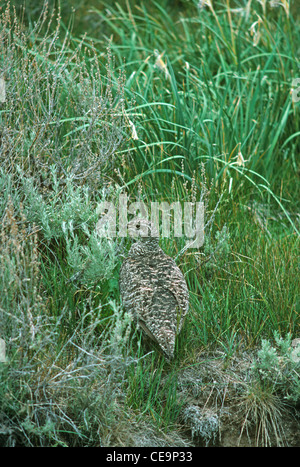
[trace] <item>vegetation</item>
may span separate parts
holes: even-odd
[[[4,446],[176,446],[222,444],[282,445],[299,443],[299,346],[293,344],[300,334],[299,323],[299,104],[292,89],[293,80],[300,77],[298,54],[300,30],[297,14],[287,1],[233,1],[135,2],[127,0],[118,2],[77,2],[62,2],[61,7],[28,5],[24,11],[18,2],[0,2],[0,184],[2,195],[0,201],[0,336],[6,343],[6,362],[0,362],[0,444]],[[118,202],[119,194],[127,194],[129,202],[203,201],[205,205],[205,243],[201,249],[185,249],[187,238],[161,238],[161,247],[176,260],[187,280],[190,293],[190,311],[177,344],[175,360],[170,364],[135,328],[130,315],[124,314],[118,290],[118,270],[131,242],[127,237],[102,238],[96,229],[101,201]],[[229,442],[224,430],[232,424],[238,429],[235,439]],[[286,426],[296,426],[291,435],[283,430],[283,419]]]

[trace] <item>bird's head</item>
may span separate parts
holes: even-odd
[[[153,248],[157,248],[159,244],[159,234],[158,230],[154,224],[148,220],[144,218],[135,218],[128,223],[128,232],[131,237],[137,239],[142,242],[145,247]]]
[[[159,238],[159,234],[158,230],[154,224],[147,219],[141,218],[136,218],[129,222],[128,223],[128,232],[131,237],[140,239],[145,242],[149,241],[153,241],[157,243]]]

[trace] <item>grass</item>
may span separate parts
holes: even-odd
[[[27,8],[23,14],[0,1],[0,76],[5,82],[6,100],[0,103],[1,214],[0,335],[6,342],[8,363],[0,363],[0,444],[35,446],[183,446],[219,443],[231,412],[237,427],[236,445],[246,436],[253,445],[288,445],[289,435],[282,432],[281,422],[296,414],[299,401],[299,365],[291,352],[291,341],[299,336],[299,166],[299,103],[292,100],[291,83],[300,73],[296,47],[300,37],[297,15],[285,1],[274,9],[267,2],[219,2],[202,8],[192,1],[183,6],[165,1],[136,4],[128,0],[115,3],[104,1],[78,5],[82,14],[71,14],[68,2],[62,2],[62,10]],[[136,329],[121,307],[117,273],[131,243],[127,238],[102,239],[94,230],[99,217],[99,202],[108,201],[118,202],[118,195],[125,192],[131,201],[203,201],[205,205],[205,243],[201,249],[184,249],[186,238],[161,238],[162,248],[175,259],[185,275],[190,293],[190,312],[176,344],[176,358],[171,364]],[[263,376],[263,362],[271,355],[271,374]],[[288,342],[288,351],[281,342]]]

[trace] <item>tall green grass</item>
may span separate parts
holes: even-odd
[[[284,211],[289,222],[298,231],[286,205],[280,198],[283,175],[285,171],[293,174],[289,182],[296,177],[297,165],[299,121],[296,108],[291,98],[291,80],[296,76],[298,67],[294,44],[299,36],[299,31],[292,17],[287,15],[283,8],[273,9],[263,15],[259,3],[255,2],[248,11],[246,7],[231,11],[226,5],[219,4],[216,12],[212,7],[197,11],[192,5],[183,14],[162,8],[156,1],[147,5],[143,4],[128,9],[107,4],[110,14],[95,10],[110,31],[105,40],[96,42],[101,47],[113,36],[111,49],[128,76],[126,87],[126,95],[135,100],[136,126],[139,139],[135,144],[134,172],[159,182],[169,169],[178,170],[184,160],[184,175],[188,177],[204,162],[208,176],[218,185],[226,188],[238,197],[252,187]],[[153,170],[157,173],[157,177],[152,178]]]

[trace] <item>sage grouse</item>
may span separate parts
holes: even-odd
[[[123,304],[126,310],[131,313],[138,326],[152,339],[156,341],[168,359],[173,359],[174,353],[176,336],[180,331],[189,306],[189,295],[187,285],[183,275],[173,259],[166,255],[159,246],[158,239],[158,234],[151,223],[144,219],[137,219],[128,223],[129,231],[140,238],[130,249],[128,255],[121,266],[119,284]]]

